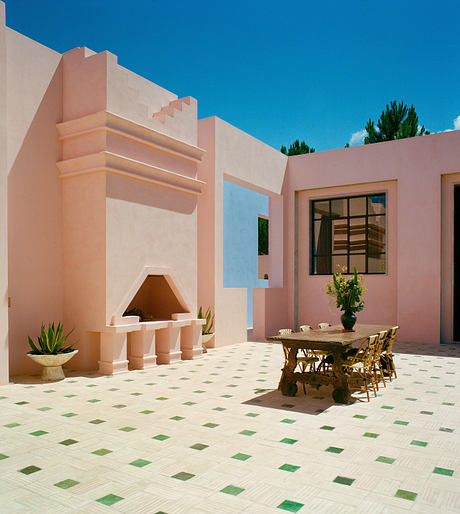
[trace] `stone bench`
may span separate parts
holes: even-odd
[[[182,319],[177,315],[179,319],[128,323],[107,326],[104,331],[100,333],[100,350],[99,373],[110,375],[130,370],[140,370],[149,368],[159,364],[169,364],[174,361],[194,359],[202,355],[202,344],[201,329],[206,320],[200,319]]]

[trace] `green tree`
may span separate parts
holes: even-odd
[[[377,128],[373,121],[369,118],[365,128],[368,133],[364,140],[364,144],[370,144],[380,142],[430,134],[423,126],[419,127],[419,121],[418,116],[413,105],[409,107],[402,102],[398,103],[394,100],[383,110],[377,122]]]
[[[268,255],[269,251],[269,220],[265,218],[258,217],[258,255]]]
[[[313,153],[315,152],[315,149],[309,146],[305,141],[299,142],[298,138],[290,146],[288,151],[284,145],[282,145],[280,151],[285,154],[289,156],[302,154]]]

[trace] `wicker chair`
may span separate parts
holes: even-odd
[[[375,396],[377,395],[376,382],[376,377],[374,373],[376,349],[379,335],[373,335],[363,341],[355,355],[350,356],[343,365],[345,371],[349,374],[350,378],[358,378],[362,383],[367,396],[368,401],[370,401],[369,392],[369,384],[371,385]]]
[[[315,372],[315,363],[319,361],[319,359],[312,351],[305,349],[300,349],[301,355],[296,357],[296,367],[294,370],[295,372],[297,368],[300,373]],[[279,335],[288,335],[293,333],[292,329],[280,329],[278,332]],[[287,364],[289,352],[283,345],[283,348],[285,360],[285,364]],[[306,390],[305,383],[302,383],[304,394],[306,394]],[[307,331],[304,330],[300,327],[302,331]],[[305,324],[303,327],[307,327]]]
[[[385,341],[382,348],[380,361],[384,372],[386,372],[391,382],[393,377],[397,379],[397,375],[393,358],[392,349],[399,326],[396,326],[388,331]]]
[[[382,354],[385,347],[387,343],[387,339],[390,331],[385,330],[378,333],[378,337],[375,348],[374,367],[374,375],[375,377],[377,390],[379,389],[379,385],[380,379],[385,387],[386,387],[384,372],[383,359]]]

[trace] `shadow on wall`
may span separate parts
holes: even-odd
[[[155,184],[150,184],[146,182],[136,181],[121,176],[111,175],[107,181],[107,196],[113,199],[120,200],[134,204],[141,204],[150,207],[182,214],[191,214],[196,209],[197,201],[197,196],[163,187],[159,187]]]
[[[9,342],[10,374],[19,374],[37,371],[40,367],[25,356],[29,349],[27,339],[28,335],[35,337],[39,333],[42,322],[63,320],[62,246],[61,242],[62,224],[61,185],[57,174],[56,163],[60,156],[60,147],[56,133],[56,123],[62,120],[62,63],[59,63],[26,134],[8,177],[8,227],[9,295],[11,299],[11,306],[9,310]]]

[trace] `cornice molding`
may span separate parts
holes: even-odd
[[[138,161],[116,154],[105,151],[97,153],[74,158],[57,162],[57,167],[60,173],[60,179],[68,179],[93,173],[102,172],[117,174],[128,177],[132,179],[151,183],[156,185],[181,191],[189,194],[198,195],[202,193],[205,182]]]
[[[163,133],[159,132],[152,128],[127,119],[107,111],[100,111],[100,112],[72,120],[62,122],[57,124],[57,128],[59,140],[62,141],[100,131],[116,134],[122,137],[128,138],[140,143],[166,152],[174,155],[180,158],[197,163],[202,161],[205,150]]]

